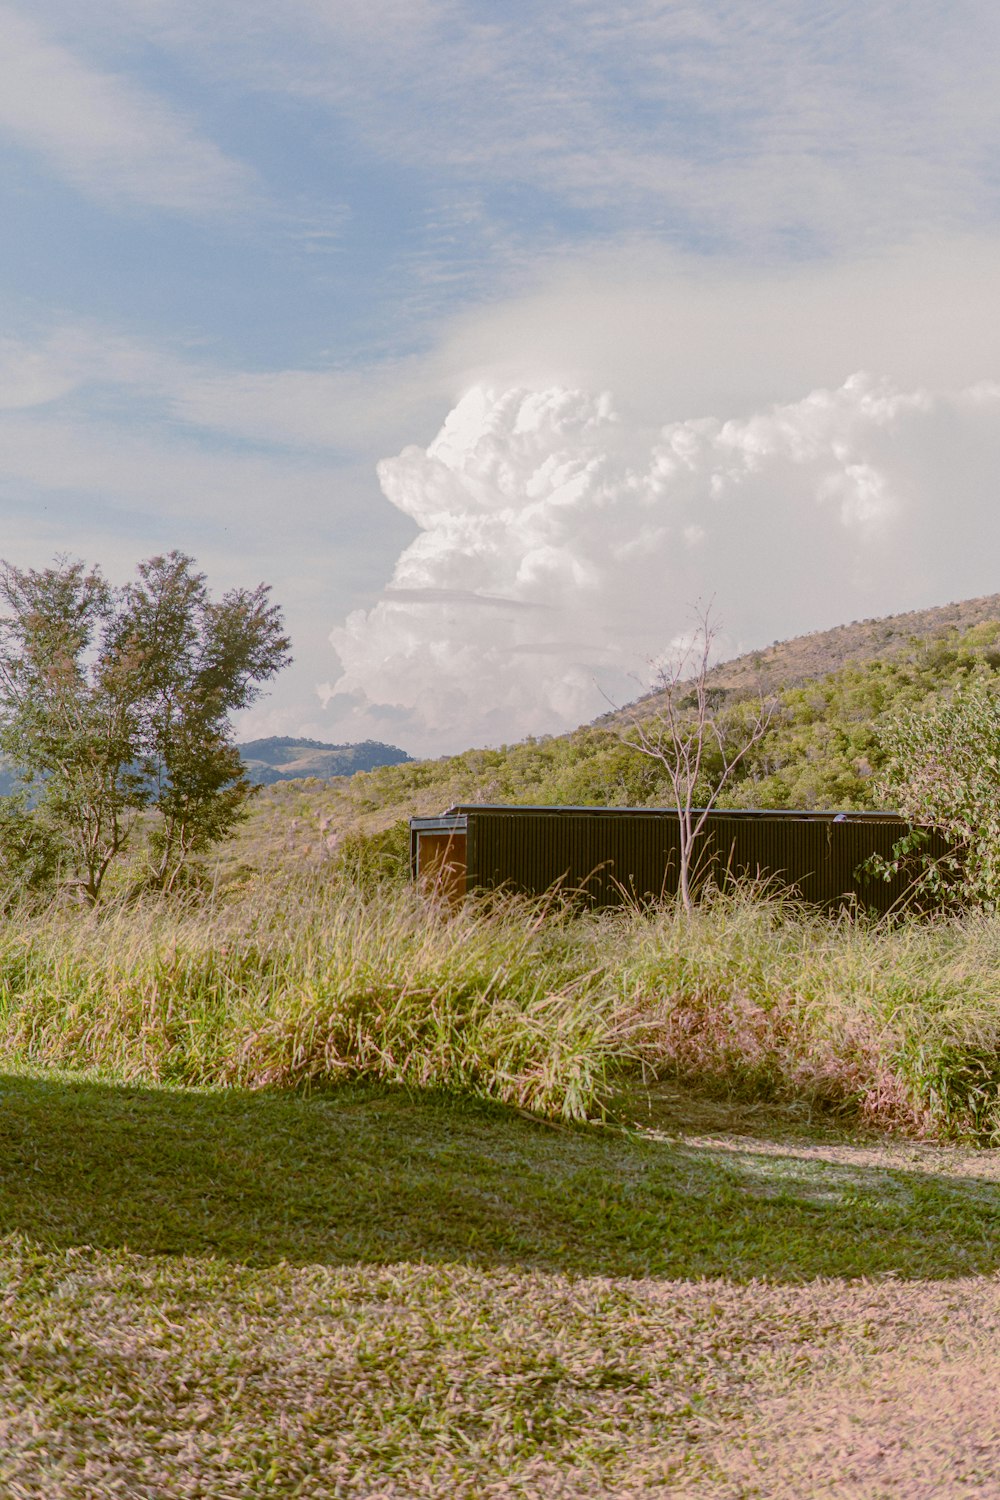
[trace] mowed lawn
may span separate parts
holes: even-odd
[[[0,1079],[0,1494],[7,1500],[292,1496],[707,1496],[997,1497],[1000,1484],[1000,1153],[842,1136],[787,1114],[725,1111],[676,1091],[620,1104],[617,1124],[551,1126],[502,1107],[367,1085],[303,1094],[125,1086],[50,1072],[10,1071]]]

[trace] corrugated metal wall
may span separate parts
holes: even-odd
[[[558,882],[598,906],[620,904],[625,891],[643,901],[675,893],[678,880],[679,833],[677,813],[667,810],[535,809],[466,806],[452,810],[468,819],[468,889],[508,886],[539,895]],[[858,869],[874,852],[888,858],[908,826],[900,818],[822,814],[719,812],[711,813],[696,850],[695,867],[700,879],[710,874],[723,885],[728,875],[768,875],[793,888],[807,901],[831,908],[853,895],[865,906],[886,912],[906,893],[910,879],[901,876],[888,883],[865,877]]]

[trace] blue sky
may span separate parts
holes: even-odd
[[[217,588],[269,580],[291,626],[297,661],[241,730],[351,739],[374,735],[426,753],[569,727],[631,692],[684,629],[693,600],[715,596],[731,650],[847,619],[997,590],[995,462],[1000,455],[1000,288],[998,284],[1000,11],[986,2],[788,0],[484,5],[462,0],[107,1],[0,4],[0,556],[35,566],[68,551],[123,579],[139,557],[175,546],[196,556]]]

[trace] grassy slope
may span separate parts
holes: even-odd
[[[869,1068],[873,1115],[898,1109],[890,1053],[928,1106],[953,1084],[973,1112],[994,1095],[996,934],[989,928],[900,935],[900,947],[790,925],[765,940],[732,920],[713,930],[711,912],[684,942],[634,927],[582,929],[572,943],[479,952],[483,995],[517,971],[550,990],[605,984],[604,1003],[647,1006],[646,1060],[667,1082],[612,1102],[617,1125],[550,1125],[503,1107],[424,1091],[417,1052],[399,1032],[403,1089],[355,1083],[303,1093],[156,1084],[156,1075],[234,1077],[277,1040],[283,1080],[311,1076],[309,1047],[344,998],[429,1000],[450,974],[459,1009],[431,1018],[445,1069],[470,1040],[459,970],[418,929],[336,965],[328,920],[298,940],[294,907],[275,889],[269,918],[234,916],[200,937],[186,922],[147,931],[7,930],[0,1130],[0,1493],[18,1500],[291,1496],[695,1496],[710,1500],[995,1496],[1000,1462],[1000,1170],[998,1153],[843,1135],[810,1121],[817,1102],[843,1100]],[[474,795],[529,797],[627,773],[599,728],[560,742],[377,773],[336,788],[303,781],[267,794],[227,869],[329,862],[335,836]],[[794,724],[807,762],[828,690],[861,725],[873,674],[841,663],[835,685],[787,688],[806,697]],[[963,668],[953,659],[911,668],[900,653],[908,692]],[[684,1092],[691,1075],[749,1098],[739,1109]],[[218,1046],[219,1008],[251,1024]],[[468,959],[471,936],[456,929],[448,952]],[[539,1078],[539,1061],[528,1049],[525,1077]],[[973,1066],[950,1043],[961,1032]],[[993,650],[989,628],[973,654]]]
[[[755,1136],[737,1135],[723,1113],[694,1136],[675,1123],[693,1112],[675,1089],[658,1116],[642,1105],[645,1130],[539,1126],[500,1108],[357,1086],[307,1097],[135,1087],[11,1069],[3,1079],[0,1253],[4,1315],[0,1389],[0,1489],[18,1500],[103,1500],[107,1497],[406,1496],[752,1495],[985,1495],[1000,1458],[995,1401],[1000,1321],[997,1163],[991,1156],[848,1141],[758,1113]]]
[[[762,688],[781,700],[771,734],[745,765],[743,775],[726,799],[731,805],[754,807],[872,807],[872,779],[879,765],[873,726],[880,715],[947,690],[969,672],[995,673],[1000,665],[1000,595],[854,625],[791,640],[721,665],[712,671],[713,686],[733,702]],[[670,799],[655,767],[622,744],[614,728],[623,716],[611,715],[565,736],[381,769],[330,783],[308,778],[265,790],[240,838],[223,854],[223,867],[280,865],[289,859],[321,865],[336,855],[337,839],[347,831],[374,832],[413,815],[435,813],[462,801],[558,804],[655,805]],[[655,693],[634,706],[637,714],[655,712]]]

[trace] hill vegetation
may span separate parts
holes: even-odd
[[[972,679],[994,680],[1000,667],[1000,594],[959,604],[855,624],[791,640],[719,665],[710,673],[710,685],[725,707],[762,692],[778,700],[769,733],[749,756],[719,805],[748,808],[869,809],[877,805],[874,787],[883,762],[874,727],[886,715],[938,701]],[[670,792],[661,770],[622,740],[628,716],[621,710],[566,735],[527,740],[516,745],[469,750],[457,755],[382,767],[325,784],[309,777],[267,788],[223,864],[278,865],[293,856],[314,863],[330,862],[357,835],[381,834],[411,816],[432,814],[462,802],[502,802],[514,805],[669,806]],[[656,693],[639,700],[629,711],[639,716],[656,714]]]
[[[242,743],[237,745],[251,782],[264,785],[310,776],[325,779],[348,776],[382,766],[400,764],[412,760],[408,753],[394,746],[371,740],[347,744],[331,744],[307,738],[273,736]]]

